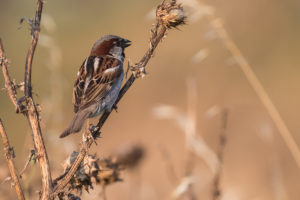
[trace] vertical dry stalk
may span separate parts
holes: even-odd
[[[32,29],[31,30],[32,39],[30,47],[28,51],[25,66],[25,76],[24,80],[25,88],[25,96],[29,97],[33,96],[32,95],[31,78],[32,64],[33,59],[39,36],[40,29],[40,25],[41,17],[43,6],[43,2],[42,0],[38,0],[37,5],[35,16],[34,20],[30,24]]]
[[[25,113],[32,131],[32,135],[34,143],[35,148],[37,153],[41,172],[42,180],[42,194],[41,199],[45,200],[49,198],[52,191],[52,181],[50,168],[47,154],[42,135],[39,119],[39,114],[37,111],[36,106],[32,97],[31,79],[32,63],[35,51],[39,36],[40,28],[40,24],[43,5],[43,0],[38,0],[37,5],[35,16],[34,20],[33,20],[31,25],[32,29],[31,33],[32,37],[32,41],[27,55],[25,67],[25,81],[24,79],[25,86],[24,90],[27,109]]]
[[[37,152],[37,156],[40,167],[42,179],[42,195],[41,199],[49,199],[49,197],[52,191],[52,181],[50,168],[47,154],[43,139],[41,130],[40,125],[38,111],[37,113],[36,107],[32,98],[29,98],[25,101],[27,101],[27,108],[26,115],[32,131],[32,135],[36,152]]]
[[[4,148],[5,156],[7,160],[9,169],[13,182],[13,186],[14,186],[19,200],[25,200],[22,188],[19,180],[19,176],[16,169],[13,158],[15,157],[13,147],[11,147],[1,119],[0,120],[0,132]]]
[[[226,48],[228,49],[246,77],[251,86],[263,104],[274,123],[287,146],[296,162],[300,169],[300,152],[299,148],[292,135],[285,123],[274,104],[266,91],[252,69],[248,62],[245,58],[240,50],[233,41],[228,34],[220,20],[216,17],[214,13],[210,13],[206,16],[207,18],[213,28],[217,33],[222,40]]]
[[[222,172],[223,163],[224,151],[226,143],[226,132],[228,120],[228,113],[227,109],[224,109],[222,113],[221,119],[222,121],[219,138],[219,142],[217,154],[218,155],[219,163],[218,168],[215,175],[213,185],[213,200],[220,200],[221,198],[220,180]]]

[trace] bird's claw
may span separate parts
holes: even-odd
[[[117,105],[113,105],[113,109],[118,113],[118,109]]]

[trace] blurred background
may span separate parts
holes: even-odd
[[[118,113],[114,112],[102,130],[102,136],[89,152],[105,157],[132,145],[142,146],[145,153],[140,163],[134,169],[123,171],[121,176],[123,180],[106,187],[106,199],[214,199],[215,183],[216,177],[220,176],[221,200],[297,200],[300,196],[299,186],[300,170],[273,122],[243,73],[210,24],[205,15],[214,11],[235,43],[241,50],[278,110],[292,134],[296,143],[300,146],[300,93],[299,65],[300,39],[300,2],[296,0],[229,0],[225,1],[217,0],[204,1],[196,0],[181,0],[188,15],[187,24],[178,30],[171,30],[157,49],[147,68],[148,75],[144,78],[137,80],[118,106]],[[42,129],[50,160],[53,179],[63,172],[62,163],[72,151],[78,149],[78,145],[81,140],[81,134],[73,135],[61,140],[58,137],[73,117],[72,91],[77,71],[88,54],[94,42],[105,34],[114,34],[131,40],[133,45],[126,50],[127,59],[134,63],[140,60],[149,45],[150,29],[155,21],[154,10],[160,1],[139,0],[81,1],[77,0],[67,1],[51,0],[44,3],[41,32],[33,64],[33,89],[35,101],[39,103],[42,109],[41,119]],[[18,24],[22,17],[33,18],[35,11],[36,1],[0,0],[0,34],[9,62],[9,71],[12,78],[18,83],[23,81],[25,59],[31,39],[29,24]],[[4,87],[3,75],[0,75],[0,116],[3,121],[11,143],[15,148],[17,168],[21,171],[33,146],[29,128],[24,116],[15,114],[13,105],[10,101]],[[27,197],[37,198],[40,184],[38,164],[31,163],[22,178]],[[17,199],[9,181],[0,183],[0,199]],[[0,156],[0,181],[2,182],[9,174],[4,156]],[[83,192],[83,199],[98,199],[102,189],[100,186],[89,192]],[[223,154],[222,168],[219,168],[217,156],[220,149]],[[226,139],[225,147],[220,146],[220,139],[223,135]]]

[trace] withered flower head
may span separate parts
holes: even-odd
[[[176,0],[172,0],[171,2],[165,4],[164,1],[157,7],[156,14],[157,19],[159,22],[159,23],[168,28],[176,28],[177,26],[185,24],[186,17],[182,6],[181,4],[178,4]]]
[[[69,183],[69,192],[74,190],[80,193],[82,192],[82,189],[89,190],[90,188],[93,189],[93,184],[100,184],[104,185],[109,184],[121,180],[119,177],[120,171],[118,164],[114,163],[108,159],[100,159],[95,156],[97,155],[87,155],[82,162],[76,172],[74,176]],[[77,156],[79,153],[74,151],[68,159],[64,162],[65,173],[69,171]]]

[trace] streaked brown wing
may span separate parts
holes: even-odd
[[[117,67],[123,64],[118,60],[110,56],[91,56],[86,59],[82,65],[79,70],[77,79],[74,85],[73,95],[74,113],[78,112],[79,109],[83,109],[97,102],[107,94],[116,80],[121,75],[122,71],[121,67]]]

